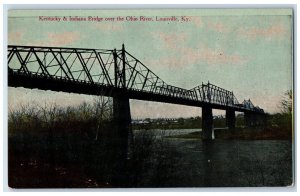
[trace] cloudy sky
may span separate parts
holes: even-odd
[[[120,48],[123,42],[127,50],[142,62],[167,83],[176,86],[189,89],[208,81],[229,90],[233,90],[239,101],[250,98],[254,104],[259,106],[271,113],[279,111],[278,105],[285,91],[292,88],[292,19],[290,10],[163,10],[153,11],[149,10],[129,11],[117,11],[10,11],[8,22],[8,44],[17,45],[56,46],[110,49]],[[51,101],[63,106],[78,104],[84,101],[93,101],[92,97],[88,96],[37,90],[29,90],[22,88],[8,88],[9,107],[13,108],[28,102],[34,102],[40,104]],[[133,118],[158,117],[198,116],[202,114],[200,108],[131,100],[131,111]],[[132,21],[97,22],[93,21],[77,22],[69,22],[43,21],[39,20],[39,16],[53,16],[66,17],[73,16],[86,17],[91,16],[106,17],[147,16],[160,17],[177,16],[179,21],[162,22],[154,21],[150,22]],[[180,16],[187,16],[188,21],[184,22],[180,20]],[[218,115],[218,110],[213,112]]]

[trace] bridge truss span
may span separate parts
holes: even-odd
[[[153,72],[139,60],[127,51],[123,45],[122,49],[107,50],[99,49],[72,48],[54,47],[25,46],[8,45],[8,85],[12,87],[39,88],[38,89],[97,95],[113,96],[117,94],[123,93],[127,94],[130,99],[137,99],[203,107],[208,105],[213,108],[220,109],[233,109],[237,111],[245,111],[257,113],[265,113],[262,109],[256,106],[249,100],[239,103],[233,92],[209,83],[200,85],[192,89],[185,89],[168,84]]]

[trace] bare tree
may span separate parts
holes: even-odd
[[[95,109],[96,123],[96,133],[95,140],[98,140],[99,138],[99,134],[102,130],[104,122],[112,118],[112,99],[108,97],[100,96],[98,96],[94,98],[94,100],[93,105]]]
[[[293,106],[293,95],[292,90],[287,90],[289,91],[286,91],[280,103],[281,105],[281,107],[282,113],[289,114],[293,113],[292,112]]]
[[[52,129],[54,127],[56,119],[58,115],[57,115],[59,110],[57,104],[53,102],[54,103],[45,103],[44,106],[40,106],[40,109],[42,117],[43,122],[48,126],[48,128]]]

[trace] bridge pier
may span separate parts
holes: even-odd
[[[212,108],[207,106],[203,106],[205,107],[202,107],[202,134],[203,140],[212,140],[213,126],[213,121]]]
[[[256,114],[248,112],[245,112],[244,114],[245,126],[250,127],[261,126],[265,126],[267,122],[267,116],[264,114]]]
[[[256,114],[256,116],[257,124],[255,125],[261,126],[265,126],[267,124],[267,120],[268,120],[266,115],[264,114]]]
[[[130,105],[128,95],[127,97],[125,92],[120,95],[113,96],[113,115],[114,129],[111,138],[111,143],[112,151],[115,163],[114,174],[112,178],[113,183],[117,186],[124,186],[128,180],[126,175],[127,169],[127,161],[129,145],[129,136],[132,130],[131,123]]]
[[[253,127],[256,126],[257,122],[256,123],[256,118],[255,114],[253,114],[249,112],[245,112],[244,115],[245,126],[249,127]]]
[[[234,129],[235,127],[236,118],[235,117],[235,111],[231,109],[227,109],[226,112],[226,126],[230,129]]]

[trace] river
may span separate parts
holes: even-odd
[[[204,142],[199,139],[187,139],[165,138],[165,146],[168,152],[161,156],[157,155],[153,160],[164,159],[165,168],[154,169],[153,172],[160,172],[155,178],[161,178],[163,182],[157,185],[161,187],[242,187],[265,186],[288,186],[292,184],[292,142],[287,140],[224,140],[216,139],[211,142]],[[150,130],[159,138],[163,136],[184,134],[202,130],[196,129],[182,129],[180,130]],[[162,153],[159,148],[157,153]]]

